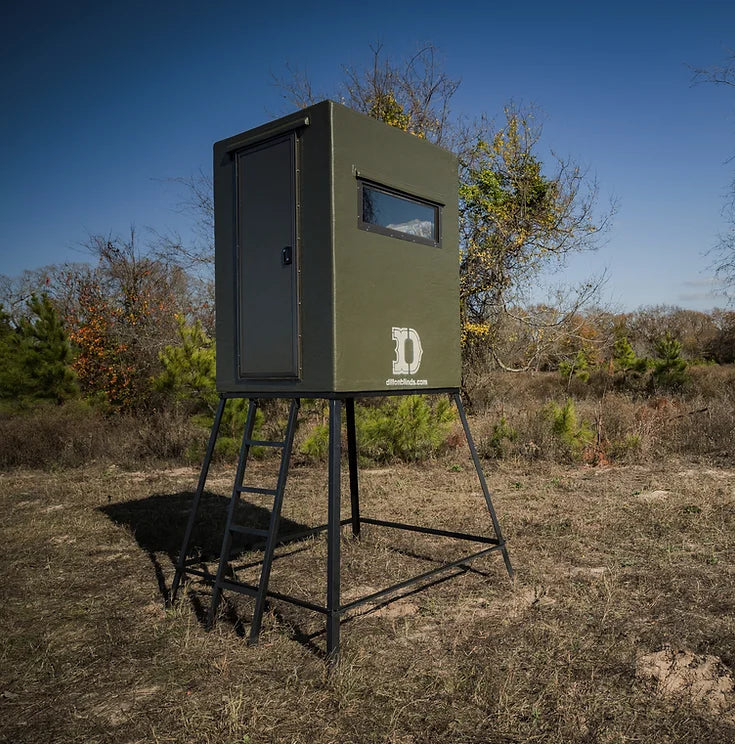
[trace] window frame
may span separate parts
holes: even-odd
[[[358,177],[357,182],[358,210],[358,228],[365,231],[437,248],[441,248],[441,212],[444,205],[426,198],[417,196],[401,190],[381,184],[366,178]],[[434,238],[430,239],[393,229],[364,220],[364,191],[365,187],[383,194],[408,201],[421,206],[431,208],[434,213]]]

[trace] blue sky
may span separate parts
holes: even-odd
[[[107,2],[82,0],[73,4],[25,2],[6,12],[0,31],[0,174],[0,274],[12,275],[47,264],[87,259],[80,247],[89,234],[127,234],[132,223],[143,241],[148,229],[189,231],[190,219],[176,210],[183,194],[168,180],[211,169],[211,143],[264,122],[291,109],[272,79],[286,74],[287,63],[307,71],[317,89],[332,94],[341,78],[341,66],[368,63],[371,43],[382,42],[387,53],[400,58],[430,40],[442,51],[446,72],[463,81],[454,101],[454,112],[474,116],[484,112],[498,120],[507,101],[537,105],[546,113],[542,159],[550,160],[548,147],[585,165],[600,183],[602,201],[613,195],[620,204],[613,228],[599,252],[574,258],[559,278],[573,281],[608,270],[605,298],[619,310],[664,303],[704,310],[724,302],[712,294],[706,251],[726,225],[720,212],[735,166],[725,161],[735,153],[735,94],[724,86],[691,85],[691,66],[720,64],[735,47],[735,3],[718,1],[610,3],[544,2],[507,3],[289,2]]]

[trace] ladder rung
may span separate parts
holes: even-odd
[[[252,528],[244,526],[232,524],[229,526],[230,531],[239,533],[247,535],[259,536],[264,538],[268,536],[268,530]]]
[[[258,592],[258,587],[237,581],[224,579],[219,582],[220,588],[233,590],[239,593],[246,594],[252,596],[257,596]]]
[[[199,576],[203,578],[212,578],[212,574],[208,572],[199,569],[195,569],[187,567],[184,567],[183,573],[190,575],[194,575]]]
[[[245,444],[249,446],[277,447],[284,447],[286,443],[282,441],[253,440],[245,440]]]
[[[240,486],[236,490],[240,493],[244,493],[261,494],[274,496],[278,493],[276,489],[269,489],[253,487]]]

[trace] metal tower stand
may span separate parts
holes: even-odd
[[[232,493],[208,618],[208,627],[214,622],[222,590],[226,589],[255,597],[255,607],[250,629],[250,643],[257,643],[267,596],[326,615],[327,657],[335,664],[339,655],[341,616],[362,604],[372,603],[417,583],[426,582],[438,575],[496,551],[501,551],[509,576],[513,578],[513,570],[458,390],[424,392],[446,392],[456,404],[493,527],[494,537],[468,534],[365,517],[360,515],[358,467],[354,396],[333,395],[329,401],[328,523],[299,533],[279,537],[279,523],[300,399],[292,398],[284,441],[257,441],[252,439],[258,397],[235,394],[221,394],[176,567],[171,593],[171,602],[175,599],[183,576],[189,574],[208,579],[209,573],[190,567],[197,561],[187,561],[187,555],[223,412],[228,398],[251,397]],[[487,547],[384,589],[344,604],[340,600],[340,549],[341,527],[350,523],[354,537],[359,537],[362,523],[479,543]],[[326,606],[269,590],[268,585],[275,548],[278,544],[316,534],[327,530],[327,587]],[[234,532],[263,538],[265,549],[258,586],[225,578]],[[243,485],[250,446],[264,446],[282,449],[278,480],[275,489],[254,488]],[[233,523],[241,493],[271,494],[274,498],[268,531]],[[341,521],[341,422],[343,404],[346,416],[351,518]]]

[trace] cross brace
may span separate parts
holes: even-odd
[[[357,445],[355,418],[355,396],[331,396],[329,402],[328,516],[326,524],[299,533],[279,537],[280,514],[285,490],[300,399],[292,398],[284,441],[252,440],[258,397],[251,397],[242,440],[208,617],[208,628],[214,621],[223,589],[256,597],[255,608],[250,628],[249,642],[257,644],[267,597],[299,606],[326,615],[327,658],[335,664],[339,656],[341,616],[362,604],[374,602],[417,583],[426,583],[440,574],[456,569],[459,574],[470,561],[500,550],[509,576],[513,579],[513,569],[458,390],[449,390],[449,395],[456,405],[493,527],[494,537],[456,532],[365,517],[360,515]],[[340,598],[340,548],[341,528],[350,524],[353,535],[359,537],[362,523],[485,544],[483,549],[343,605]],[[327,581],[326,604],[322,605],[270,590],[268,586],[275,549],[278,544],[322,532],[327,531]],[[184,576],[190,574],[207,578],[206,572],[191,568],[187,556],[223,413],[229,398],[250,396],[237,394],[222,394],[215,416],[176,567],[171,593],[173,603]],[[265,539],[264,555],[258,585],[249,584],[225,577],[231,550],[233,532]],[[281,458],[277,484],[274,489],[255,488],[242,485],[251,446],[267,446],[281,449]],[[233,523],[241,493],[257,493],[274,496],[268,531]],[[346,416],[351,518],[341,520],[341,426],[343,404]]]

